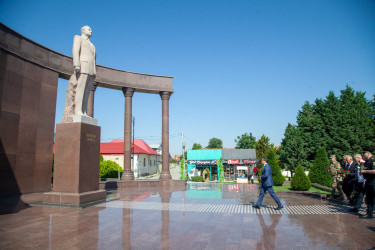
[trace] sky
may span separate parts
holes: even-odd
[[[206,148],[210,139],[214,137],[221,139],[225,148],[235,148],[235,138],[245,133],[252,133],[258,140],[264,133],[276,146],[281,144],[287,123],[296,124],[297,113],[306,101],[313,102],[318,98],[325,98],[331,90],[337,95],[348,85],[357,91],[366,92],[367,99],[372,99],[375,92],[375,1],[315,0],[271,0],[267,1],[247,0],[190,0],[84,1],[0,0],[0,22],[35,42],[66,55],[72,56],[73,37],[80,34],[80,28],[87,24],[94,30],[91,39],[97,50],[97,64],[127,71],[157,75],[173,76],[174,93],[169,102],[170,153],[172,157],[182,153],[181,133],[186,141],[186,149],[190,149],[195,142]],[[97,88],[95,96],[95,116],[101,129],[101,142],[108,142],[114,139],[122,139],[124,135],[124,97],[121,91],[103,88]],[[161,143],[162,107],[160,96],[154,94],[134,93],[132,106],[135,123],[135,138],[144,140],[151,145]],[[55,121],[60,124],[64,108],[67,80],[59,79]]]

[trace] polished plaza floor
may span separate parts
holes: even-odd
[[[265,197],[261,210],[254,210],[250,204],[256,201],[259,192],[256,185],[188,183],[187,188],[143,188],[121,189],[108,192],[107,201],[84,208],[40,206],[42,194],[35,194],[0,199],[0,249],[369,249],[375,247],[375,220],[359,219],[358,215],[348,212],[349,206],[320,199],[320,196],[303,193],[276,192],[285,207],[282,211],[275,211],[276,204],[268,194]]]

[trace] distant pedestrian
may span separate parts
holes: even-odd
[[[366,215],[361,215],[360,218],[367,219],[372,219],[373,217],[374,198],[375,188],[375,160],[371,152],[367,151],[366,151],[364,155],[364,157],[366,161],[364,164],[364,170],[361,171],[360,174],[363,174],[365,180],[365,189],[367,205],[367,211]]]
[[[254,208],[259,209],[263,200],[264,196],[266,194],[267,190],[273,199],[274,199],[278,206],[275,210],[280,210],[284,207],[274,192],[273,188],[271,187],[274,185],[272,177],[272,170],[270,166],[267,162],[267,158],[262,158],[263,169],[262,174],[260,177],[261,179],[262,184],[261,182],[260,192],[258,200],[255,205],[253,205]]]

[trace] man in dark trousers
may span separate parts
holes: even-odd
[[[347,164],[347,168],[346,171],[349,171],[344,180],[344,181],[346,184],[346,186],[344,192],[346,195],[347,199],[347,203],[352,204],[354,203],[354,199],[351,197],[354,189],[356,178],[356,165],[354,161],[353,160],[352,156],[348,155],[346,157]]]
[[[360,215],[360,218],[367,219],[372,219],[373,217],[374,198],[375,188],[375,160],[373,157],[371,152],[367,151],[364,154],[365,161],[364,166],[364,170],[362,170],[360,174],[363,174],[363,176],[365,180],[365,189],[367,205],[367,211],[366,215]]]
[[[260,209],[261,204],[265,194],[266,194],[267,190],[273,199],[274,199],[278,206],[275,210],[280,210],[284,207],[274,192],[273,188],[271,187],[274,185],[272,177],[272,170],[270,166],[267,162],[267,158],[262,158],[262,164],[264,165],[261,177],[262,185],[261,183],[260,194],[258,200],[254,206],[253,204],[253,208]]]

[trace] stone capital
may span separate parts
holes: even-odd
[[[159,93],[160,95],[162,100],[169,100],[171,95],[174,93],[171,92],[163,91]]]
[[[125,97],[132,97],[134,94],[134,89],[132,88],[123,87],[122,90]]]

